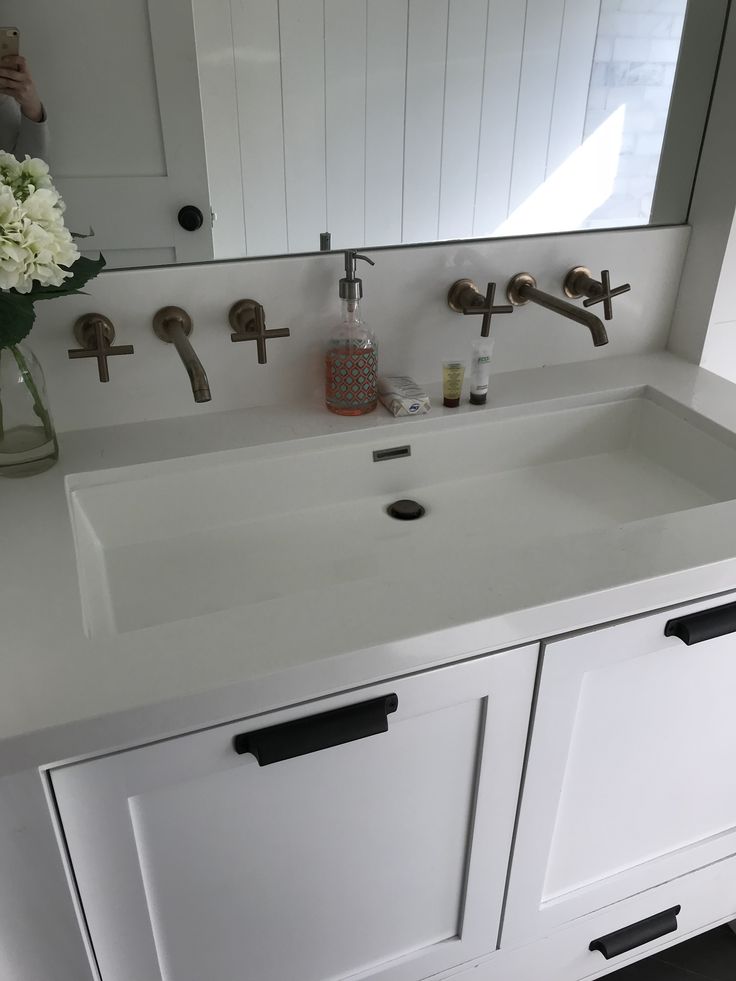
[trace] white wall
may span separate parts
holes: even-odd
[[[701,360],[701,366],[731,381],[736,383],[736,219],[731,230],[719,280]]]
[[[46,370],[55,419],[60,431],[278,403],[320,402],[323,393],[322,344],[339,315],[338,280],[342,273],[342,255],[317,255],[135,271],[121,270],[105,273],[89,286],[89,294],[37,305],[38,321],[30,339]],[[380,372],[386,374],[409,373],[422,383],[439,382],[443,357],[467,357],[481,327],[477,318],[458,315],[447,308],[446,293],[456,278],[473,277],[483,289],[490,278],[498,283],[500,301],[510,278],[520,270],[536,274],[540,287],[561,297],[561,283],[570,267],[584,263],[595,270],[610,268],[614,282],[631,282],[632,292],[618,299],[608,347],[594,349],[587,329],[532,305],[495,320],[495,372],[656,350],[665,347],[689,232],[684,228],[599,232],[374,251],[375,269],[363,264],[366,316],[378,334]],[[194,318],[193,343],[208,373],[214,401],[195,405],[185,371],[173,347],[155,338],[150,319],[159,307],[170,304],[184,306]],[[117,344],[134,343],[136,355],[110,359],[110,384],[99,384],[94,360],[68,360],[67,348],[76,346],[71,329],[77,316],[95,310],[110,316],[117,328]],[[268,327],[290,327],[293,336],[268,342],[268,365],[258,365],[253,342],[231,344],[226,312],[234,300],[254,297],[265,306]]]
[[[692,233],[682,273],[668,347],[675,354],[736,382],[734,362],[733,324],[736,320],[736,295],[733,284],[736,273],[736,233],[733,226],[736,209],[736,128],[733,121],[733,103],[736,90],[736,17],[732,8],[727,24],[716,85],[689,215]]]

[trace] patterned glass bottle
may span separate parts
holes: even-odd
[[[326,382],[326,404],[328,409],[340,415],[361,415],[375,410],[377,403],[377,348],[375,338],[360,318],[359,300],[344,300],[343,305],[343,319],[340,327],[329,340],[325,358]]]
[[[361,318],[360,301],[362,294],[362,281],[355,276],[356,259],[363,259],[373,265],[371,260],[352,250],[345,253],[346,276],[340,280],[340,296],[342,300],[342,314],[341,323],[329,339],[325,356],[325,401],[328,409],[340,415],[353,416],[365,414],[374,410],[377,404],[377,347],[375,337]]]

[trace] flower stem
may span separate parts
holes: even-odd
[[[58,443],[54,427],[47,409],[44,404],[40,393],[23,354],[17,346],[13,345],[10,347],[25,384],[33,400],[35,412],[42,424],[47,438],[53,441],[54,451],[58,456]]]

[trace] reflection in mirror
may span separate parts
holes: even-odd
[[[67,203],[69,224],[76,230],[95,229],[89,248],[103,249],[112,267],[318,251],[322,232],[330,232],[333,250],[648,224],[683,221],[693,175],[686,175],[680,200],[657,202],[659,176],[696,158],[717,56],[726,0],[477,0],[136,0],[84,1],[5,0],[3,17],[20,30],[20,42],[49,117],[51,168]],[[672,90],[687,97],[690,84],[677,63],[691,36],[713,40],[697,57],[703,116],[687,120],[688,146],[667,151],[668,126],[678,109]],[[705,17],[716,26],[702,30]]]

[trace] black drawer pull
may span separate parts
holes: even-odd
[[[240,755],[250,753],[255,756],[260,766],[264,766],[304,755],[388,731],[388,715],[397,711],[399,699],[395,693],[375,699],[255,731],[236,735],[233,740],[234,751]]]
[[[736,631],[736,602],[713,609],[702,611],[667,621],[664,632],[665,636],[676,636],[688,646],[720,637]]]
[[[593,941],[589,946],[589,951],[598,951],[608,960],[659,938],[677,930],[678,926],[676,917],[681,912],[681,905],[674,907]]]

